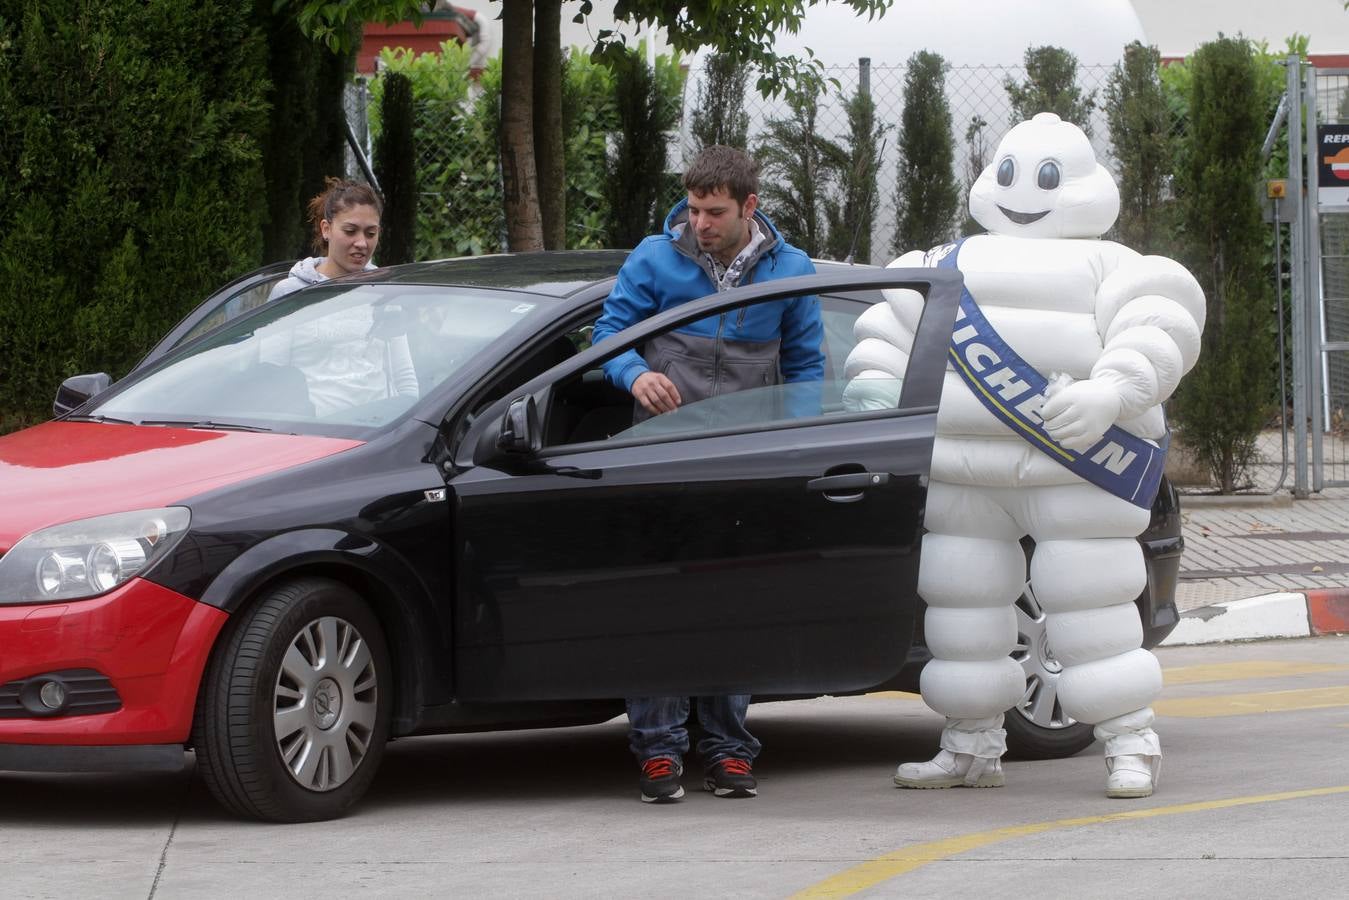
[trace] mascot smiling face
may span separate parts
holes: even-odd
[[[1095,238],[1105,233],[1116,220],[1120,203],[1118,189],[1109,172],[1097,162],[1089,141],[1081,129],[1051,113],[1041,113],[1011,129],[1000,142],[992,163],[983,171],[970,191],[970,213],[990,233],[1016,237],[1047,238]]]

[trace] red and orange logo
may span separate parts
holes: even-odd
[[[1331,171],[1335,177],[1341,180],[1349,181],[1349,147],[1344,147],[1337,152],[1334,156],[1323,157],[1323,162],[1330,166]]]

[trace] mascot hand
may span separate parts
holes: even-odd
[[[1096,443],[1115,421],[1121,410],[1123,401],[1118,389],[1112,382],[1098,378],[1069,383],[1062,387],[1052,386],[1040,411],[1046,430],[1053,439],[1066,449],[1083,452]]]

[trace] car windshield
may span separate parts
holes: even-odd
[[[375,428],[388,424],[461,368],[476,354],[532,317],[550,298],[513,292],[426,285],[360,284],[315,288],[274,301],[175,353],[146,375],[89,411],[92,416],[150,424],[185,424],[203,427],[247,427],[270,430],[324,431],[329,424],[344,434],[350,427]]]

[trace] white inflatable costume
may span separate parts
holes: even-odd
[[[1002,714],[1023,699],[1026,675],[1009,656],[1018,635],[1013,605],[1025,586],[1026,562],[1019,539],[1028,533],[1037,542],[1030,564],[1030,584],[1047,617],[1047,640],[1063,667],[1057,690],[1065,713],[1091,725],[1105,745],[1108,797],[1150,796],[1162,756],[1150,705],[1163,686],[1159,663],[1142,645],[1142,628],[1134,601],[1147,583],[1138,535],[1149,525],[1151,496],[1133,503],[1089,482],[1023,438],[986,408],[952,365],[948,367],[938,418],[918,588],[928,607],[924,627],[933,658],[920,675],[923,700],[947,719],[934,760],[900,765],[893,780],[903,787],[1001,786],[1005,734]],[[969,238],[958,247],[958,265],[970,295],[1004,343],[1051,384],[1037,396],[1006,374],[990,386],[1022,407],[1058,445],[1086,458],[1111,425],[1156,445],[1167,432],[1160,406],[1197,359],[1205,313],[1204,295],[1194,278],[1177,263],[1099,239],[1119,214],[1119,191],[1080,129],[1044,112],[1010,130],[970,192],[970,212],[990,233]],[[857,321],[858,344],[847,361],[847,401],[858,408],[894,405],[895,379],[902,378],[924,303],[916,292],[894,291]],[[949,246],[902,255],[892,267],[932,267],[957,248]],[[965,361],[975,369],[996,369],[996,354],[971,341]]]

